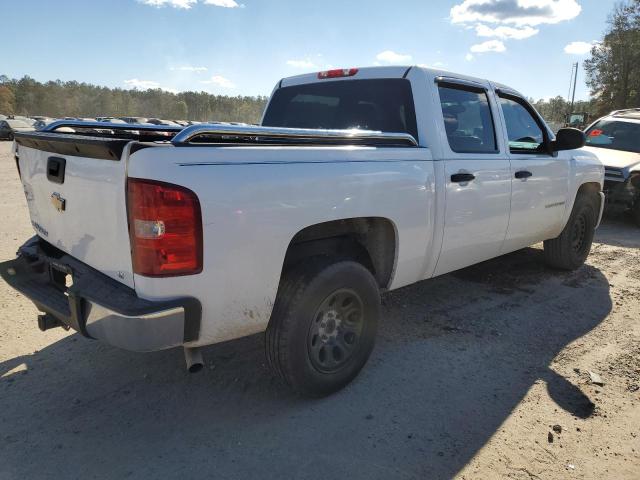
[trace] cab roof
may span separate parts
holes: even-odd
[[[279,83],[276,88],[313,83],[345,80],[395,78],[404,78],[411,72],[415,70],[422,71],[431,81],[437,77],[445,77],[463,80],[479,84],[491,89],[504,89],[522,96],[518,91],[506,85],[488,80],[435,68],[413,65],[405,65],[403,66],[377,66],[356,68],[356,73],[350,76],[339,76],[335,78],[319,78],[320,72],[314,72],[283,78]],[[346,72],[353,69],[345,69]]]

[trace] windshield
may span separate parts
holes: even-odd
[[[266,112],[263,122],[263,126],[299,128],[344,129],[356,128],[368,130],[397,133],[409,133],[417,139],[417,132],[414,106],[410,83],[405,79],[372,79],[366,80],[331,81],[324,83],[316,83],[280,88],[275,92]]]
[[[601,120],[589,129],[586,133],[587,138],[586,145],[594,147],[611,149],[625,151],[640,153],[640,143],[637,142],[640,137],[640,123],[610,120]]]

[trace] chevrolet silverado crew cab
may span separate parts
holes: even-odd
[[[594,154],[583,149],[584,132],[562,128],[555,137],[523,95],[508,87],[485,80],[419,67],[381,67],[327,71],[284,79],[277,83],[259,126],[218,124],[183,127],[59,121],[41,132],[16,134],[16,159],[35,235],[20,248],[16,259],[0,264],[1,277],[37,305],[40,329],[62,326],[123,349],[145,352],[182,346],[191,371],[202,366],[200,347],[265,331],[266,354],[272,369],[297,391],[310,396],[326,395],[348,384],[365,364],[373,348],[381,312],[380,293],[446,273],[544,241],[544,254],[549,266],[573,270],[585,262],[603,207],[603,166]],[[74,133],[59,133],[58,128],[73,129]]]
[[[586,149],[595,152],[602,161],[605,167],[605,182],[604,187],[607,208],[629,212],[637,225],[640,227],[640,108],[634,108],[615,111],[604,117],[599,119],[586,129]]]

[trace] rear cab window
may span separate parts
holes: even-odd
[[[487,92],[484,88],[448,83],[440,83],[438,87],[445,129],[449,145],[452,151],[458,153],[498,153],[494,124]]]
[[[394,133],[408,133],[418,140],[417,126],[413,96],[409,80],[399,79],[373,79],[330,81],[283,87],[275,91],[264,116],[262,126],[297,128],[326,129],[360,129]]]

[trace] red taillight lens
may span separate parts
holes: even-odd
[[[349,77],[353,76],[357,74],[358,70],[357,68],[352,68],[348,69],[336,69],[324,71],[318,73],[318,79],[323,79],[345,77]]]
[[[200,205],[196,194],[190,190],[176,185],[148,180],[129,178],[128,183],[128,215],[134,273],[153,277],[186,275],[200,273],[202,269],[202,226]]]

